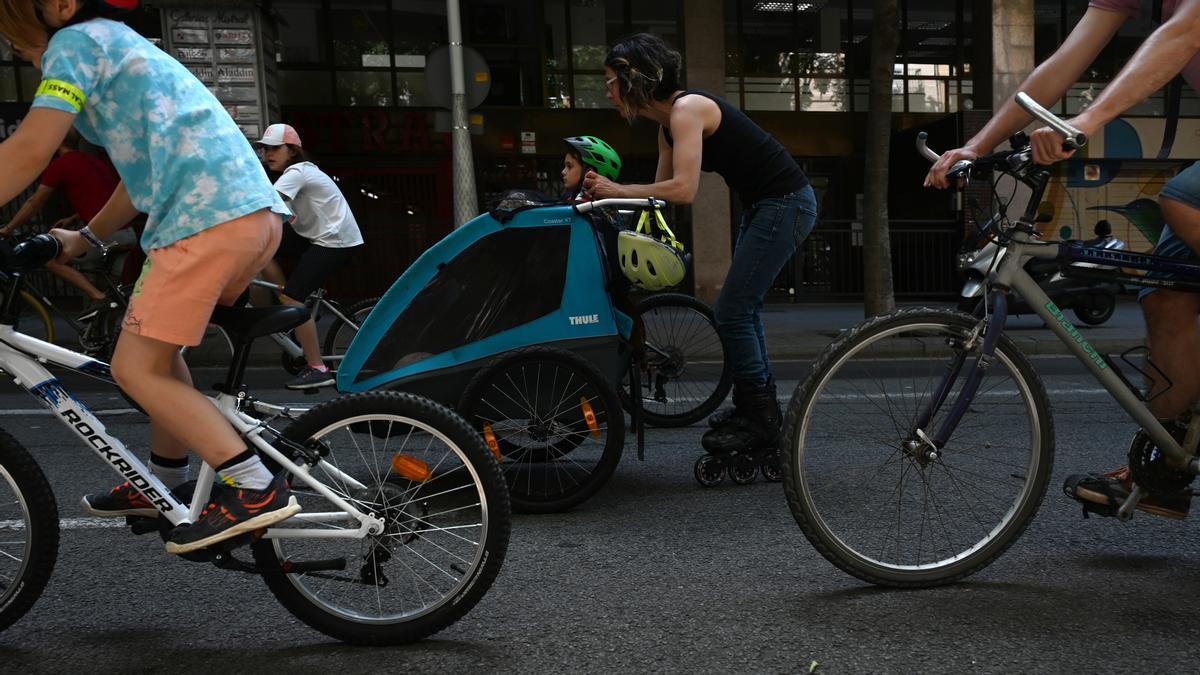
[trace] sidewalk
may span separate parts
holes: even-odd
[[[763,309],[763,320],[771,359],[811,360],[819,354],[842,332],[865,321],[862,303],[769,303]],[[1069,311],[1064,314],[1099,353],[1115,355],[1143,343],[1144,329],[1140,308],[1133,296],[1122,296],[1113,317],[1103,325],[1094,327],[1083,324]],[[1070,354],[1062,343],[1034,314],[1010,317],[1006,334],[1028,355],[1065,355]],[[260,339],[253,345],[250,366],[278,367],[281,360],[281,349],[269,339]],[[195,365],[225,365],[229,360],[228,350],[210,350],[203,346],[193,351],[190,361]],[[951,308],[953,303],[932,301],[921,303],[900,303],[897,307],[922,307]],[[55,322],[60,336],[71,336],[74,332],[59,320]],[[68,339],[59,341],[69,348],[77,348]],[[323,336],[323,325],[318,327]]]
[[[796,303],[767,304],[762,312],[769,353],[772,359],[813,359],[843,331],[864,322],[863,304],[859,303]],[[1142,345],[1145,332],[1141,311],[1133,296],[1121,296],[1112,319],[1096,327],[1081,323],[1070,310],[1064,314],[1099,353],[1116,355],[1132,347]],[[1006,333],[1027,355],[1070,355],[1065,346],[1042,322],[1035,314],[1009,317]],[[951,308],[953,303],[932,301],[921,303],[898,303],[898,307],[921,307]]]

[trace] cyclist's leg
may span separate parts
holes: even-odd
[[[1159,289],[1146,289],[1140,296],[1147,327],[1151,358],[1173,383],[1172,388],[1150,402],[1150,408],[1158,418],[1173,418],[1184,412],[1200,395],[1200,364],[1194,356],[1200,352],[1200,294]],[[1194,260],[1200,250],[1200,175],[1196,176],[1196,191],[1191,199],[1196,205],[1183,201],[1179,186],[1174,180],[1188,177],[1190,169],[1172,180],[1159,198],[1166,226],[1155,253]]]
[[[113,357],[113,373],[121,387],[147,411],[159,431],[174,437],[184,447],[191,448],[214,468],[245,449],[245,444],[204,395],[194,389],[178,357],[179,347],[199,344],[213,307],[219,302],[228,304],[242,292],[253,274],[265,263],[263,249],[268,246],[272,252],[278,240],[277,229],[271,229],[270,221],[278,218],[264,211],[227,222],[188,238],[186,248],[176,244],[150,251],[150,262],[132,298]]]
[[[1194,356],[1200,348],[1200,294],[1144,287],[1139,296],[1145,319],[1151,359],[1172,383],[1171,388],[1151,401],[1149,407],[1156,417],[1165,420],[1172,419],[1185,411],[1200,395],[1200,366]],[[1194,164],[1169,181],[1158,198],[1166,225],[1154,250],[1154,254],[1196,261],[1200,259],[1196,252],[1200,250],[1200,164]],[[1130,472],[1126,466],[1103,474],[1077,474],[1068,476],[1063,490],[1073,498],[1114,507],[1122,502],[1131,489]],[[1178,494],[1150,495],[1139,501],[1138,508],[1155,514],[1176,518],[1184,518],[1190,506],[1190,493],[1185,491]],[[1147,384],[1153,392],[1165,386],[1165,382],[1158,382],[1149,368]],[[1171,277],[1170,274],[1151,273],[1147,276]]]
[[[70,266],[53,261],[49,261],[45,266],[47,270],[71,284],[77,288],[87,296],[90,300],[101,300],[105,298],[105,294],[89,281],[84,274]]]
[[[323,286],[326,280],[346,263],[357,248],[329,248],[313,244],[304,251],[299,262],[288,279],[283,292],[280,297],[285,304],[300,305],[312,293]],[[310,320],[295,329],[297,340],[304,351],[306,360],[311,369],[324,370],[324,361],[320,349],[315,321]]]

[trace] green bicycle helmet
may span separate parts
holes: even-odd
[[[590,136],[575,136],[564,138],[564,141],[578,153],[583,164],[593,169],[600,175],[615,182],[620,174],[621,160],[617,152],[607,143],[598,137]]]

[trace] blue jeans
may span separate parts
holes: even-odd
[[[776,277],[811,231],[816,220],[816,198],[810,185],[780,198],[767,198],[753,204],[743,215],[731,265],[714,310],[717,327],[735,380],[752,385],[764,385],[770,377],[770,368],[760,312],[766,295]]]

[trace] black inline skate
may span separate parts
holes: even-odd
[[[727,473],[736,484],[746,485],[753,482],[760,471],[766,480],[774,482],[782,479],[779,451],[779,438],[782,414],[776,395],[774,380],[769,380],[764,386],[740,381],[734,383],[734,409],[717,412],[710,419],[711,429],[703,435],[702,444],[707,453],[696,460],[693,473],[701,486],[712,487],[720,484]]]

